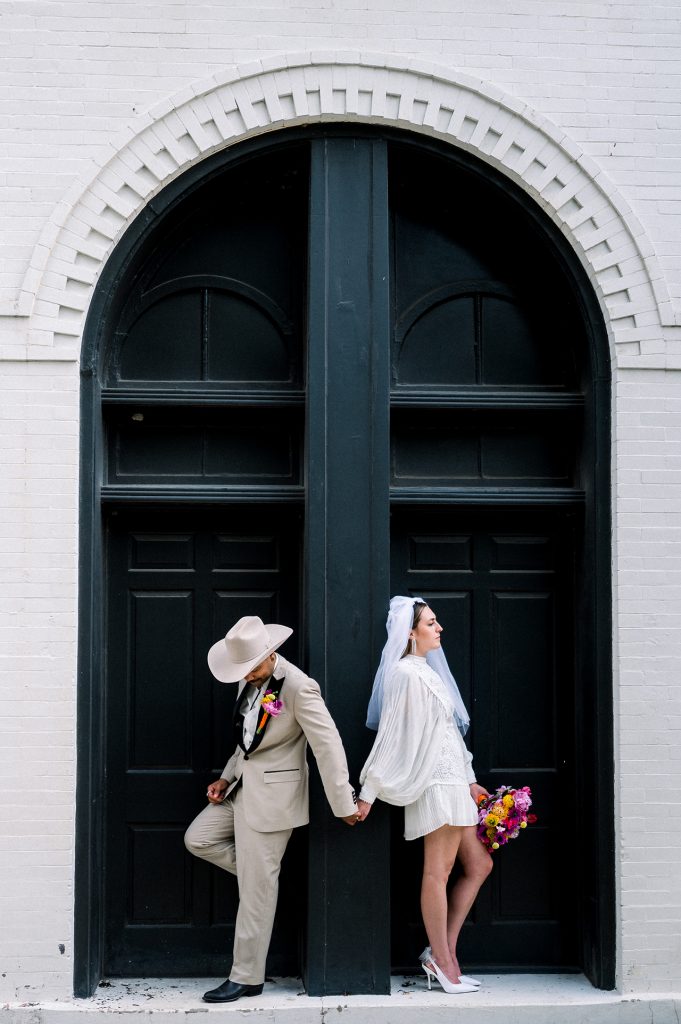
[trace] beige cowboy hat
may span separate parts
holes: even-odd
[[[236,622],[223,638],[212,646],[207,655],[208,665],[215,678],[224,683],[238,682],[275,651],[294,631],[286,626],[275,624],[266,624],[257,616],[244,616]]]

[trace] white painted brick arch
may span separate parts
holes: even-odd
[[[288,126],[335,121],[390,125],[445,140],[500,170],[529,193],[566,236],[586,268],[604,312],[610,338],[613,365],[643,367],[671,366],[663,336],[664,325],[673,325],[673,314],[651,246],[636,218],[598,166],[558,128],[521,103],[484,82],[415,61],[398,62],[373,55],[332,53],[299,55],[246,65],[199,83],[164,101],[112,142],[111,158],[87,180],[75,183],[54,214],[35,250],[20,298],[18,314],[31,317],[28,358],[78,358],[84,320],[100,270],[125,230],[153,196],[187,169],[209,155],[241,140]]]

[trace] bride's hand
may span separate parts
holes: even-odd
[[[372,804],[367,802],[360,799],[357,803],[357,808],[359,816],[359,821],[365,821],[372,807]]]
[[[482,786],[477,783],[472,783],[470,786],[470,793],[477,806],[481,797],[488,798],[490,795],[488,791]]]

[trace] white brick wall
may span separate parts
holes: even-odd
[[[157,123],[182,102],[196,111],[195,86],[250,60],[280,65],[282,54],[335,49],[380,53],[400,67],[428,59],[452,80],[479,78],[483,95],[503,98],[495,118],[526,105],[540,117],[513,136],[530,150],[543,116],[548,134],[583,162],[560,164],[566,174],[587,167],[589,202],[603,185],[607,201],[598,231],[564,210],[576,246],[590,245],[589,270],[616,332],[620,366],[614,383],[614,540],[617,826],[620,905],[619,952],[621,988],[631,993],[681,991],[681,867],[673,808],[681,790],[681,680],[681,374],[664,367],[681,366],[681,13],[677,0],[667,4],[556,0],[491,0],[483,5],[466,0],[269,0],[266,6],[160,0],[0,0],[0,350],[0,510],[0,1001],[68,996],[72,973],[78,419],[77,327],[57,326],[66,280],[76,310],[85,309],[102,257],[135,208],[126,192],[111,206],[117,178],[103,169],[121,150],[124,130],[139,171],[150,158],[141,138],[153,106]],[[556,187],[528,158],[517,170],[529,179],[552,217]],[[631,321],[616,294],[625,287],[645,296]],[[148,164],[159,183],[178,171],[168,155]],[[617,272],[598,232],[620,253]],[[488,140],[472,136],[485,159],[491,159]],[[101,240],[88,234],[85,219],[103,232]]]
[[[266,6],[178,2],[78,0],[3,0],[0,4],[3,32],[0,45],[2,99],[0,106],[7,204],[0,212],[7,234],[1,254],[0,308],[7,308],[15,299],[34,244],[47,217],[77,174],[91,159],[102,159],[112,136],[151,105],[187,85],[236,64],[303,49],[348,48],[425,58],[490,82],[548,116],[601,165],[610,178],[622,187],[654,244],[674,298],[681,299],[681,151],[679,147],[681,29],[678,4],[540,0],[494,0],[482,5],[448,0],[373,0],[297,3],[292,0],[270,0]]]
[[[0,362],[0,747],[0,1003],[3,998],[29,1000],[31,993],[42,990],[58,995],[69,994],[72,966],[74,825],[76,587],[77,549],[78,373],[75,364]]]
[[[619,666],[616,679],[621,824],[619,842],[621,905],[622,985],[628,991],[678,991],[681,959],[681,858],[673,838],[674,824],[681,812],[681,676],[681,381],[678,374],[621,372],[615,388],[617,427],[616,573],[618,602],[616,632]]]

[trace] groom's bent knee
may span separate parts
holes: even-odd
[[[184,843],[187,850],[192,854],[199,857],[203,856],[215,843],[214,838],[206,834],[204,830],[195,827],[193,822],[186,831],[184,835]]]
[[[201,850],[204,849],[206,844],[202,844],[197,836],[192,831],[191,825],[184,834],[184,844],[189,853],[196,855],[200,855]]]

